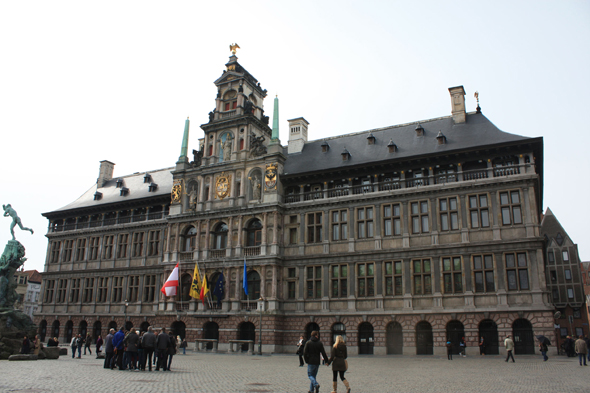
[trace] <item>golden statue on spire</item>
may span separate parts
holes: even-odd
[[[236,49],[239,49],[240,48],[238,44],[236,43],[232,44],[230,46],[231,53],[234,55],[236,54]]]

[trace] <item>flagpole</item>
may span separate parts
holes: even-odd
[[[181,273],[180,275],[181,269],[180,265],[179,263],[178,271],[178,275],[179,279],[178,283],[179,285],[178,290],[180,297],[180,302],[181,306],[180,310],[182,311],[182,298],[181,281]],[[178,314],[178,309],[177,312]]]

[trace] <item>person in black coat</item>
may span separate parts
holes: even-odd
[[[316,378],[321,363],[320,354],[326,360],[328,357],[325,352],[323,344],[319,340],[319,331],[311,331],[311,339],[305,344],[304,351],[304,358],[308,365],[308,377],[310,380],[310,387],[309,392],[313,393],[315,388],[315,393],[319,393],[320,385],[317,381]]]
[[[303,367],[304,365],[303,352],[305,345],[307,341],[304,337],[305,336],[301,335],[297,345],[297,349],[296,353],[299,357],[299,361],[300,363],[299,367]]]
[[[129,368],[131,370],[135,370],[137,365],[138,345],[139,341],[139,337],[136,332],[136,331],[133,327],[129,334],[125,337],[124,342],[125,347],[128,354]]]
[[[167,368],[168,349],[170,344],[170,340],[165,328],[162,328],[161,332],[157,335],[156,342],[156,348],[158,356],[158,362],[155,370],[158,371],[161,367],[164,372]]]
[[[30,341],[27,336],[24,336],[21,350],[21,354],[29,354],[30,352]]]
[[[178,344],[173,332],[170,332],[169,337],[169,344],[167,353],[168,357],[168,360],[167,371],[171,371],[171,369],[170,368],[173,356],[177,353],[177,346]]]
[[[337,378],[339,373],[340,378],[346,388],[346,393],[350,393],[351,389],[349,383],[344,376],[345,372],[347,371],[348,365],[346,360],[347,358],[347,349],[346,345],[342,336],[338,335],[334,344],[331,351],[331,356],[328,361],[328,365],[332,363],[333,379],[333,392],[337,392]]]

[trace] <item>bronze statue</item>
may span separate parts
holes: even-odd
[[[24,247],[17,241],[13,240],[14,241],[9,241],[0,259],[0,309],[5,308],[13,308],[15,302],[18,300],[19,296],[16,292],[17,283],[14,277],[16,271],[23,265],[26,260]]]
[[[20,217],[18,216],[16,211],[12,208],[10,204],[6,204],[8,205],[3,205],[4,213],[4,217],[8,217],[8,216],[12,217],[12,222],[10,226],[10,231],[12,235],[12,240],[17,240],[15,239],[14,228],[17,224],[18,225],[20,229],[24,231],[25,230],[30,231],[32,235],[34,233],[32,229],[25,227],[23,227]]]
[[[251,132],[250,137],[250,155],[253,157],[259,156],[267,153],[267,149],[265,145],[262,143],[266,140],[264,136],[257,137],[254,133]]]

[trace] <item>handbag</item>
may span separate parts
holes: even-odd
[[[348,369],[348,363],[346,359],[344,359],[345,367],[346,372]]]

